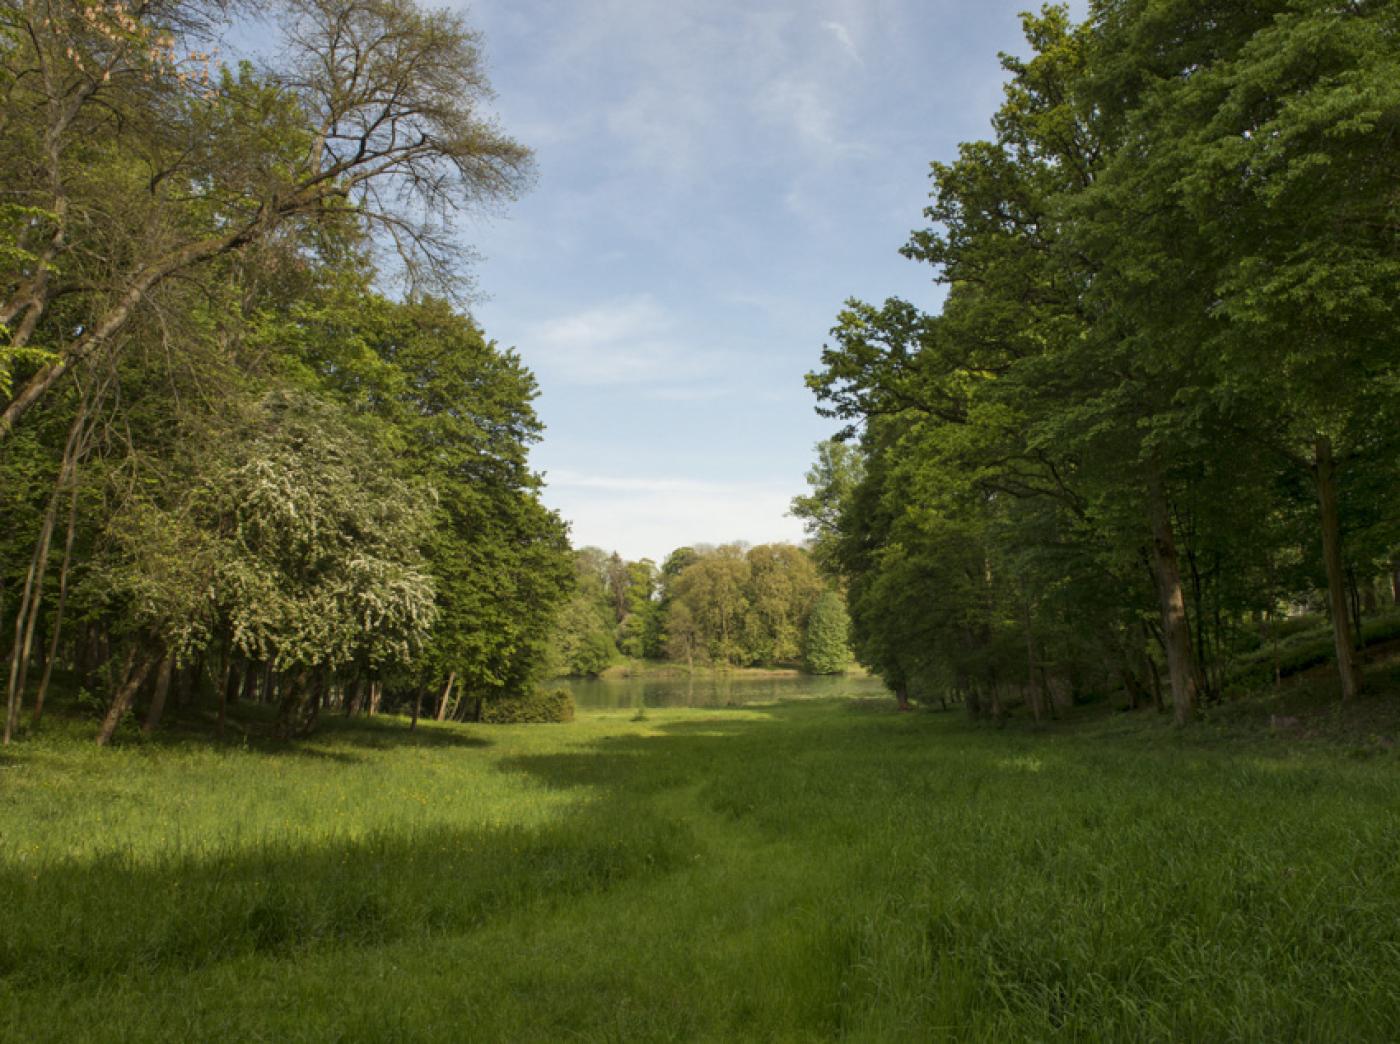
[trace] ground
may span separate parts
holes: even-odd
[[[90,724],[58,720],[0,760],[0,1012],[0,1035],[15,1040],[987,1039],[1390,1040],[1400,1027],[1400,757],[1392,747],[1394,666],[1380,663],[1357,729],[1267,728],[1267,705],[1208,709],[1206,722],[1178,732],[1154,712],[1120,713],[1105,704],[1051,727],[973,727],[956,714],[900,713],[886,700],[805,701],[745,709],[596,712],[562,726],[422,726],[413,734],[401,719],[333,723],[304,745],[238,740],[220,745],[178,728],[156,742],[125,735],[116,750],[90,750]]]

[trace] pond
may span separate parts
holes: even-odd
[[[871,697],[887,695],[888,691],[879,678],[858,676],[811,676],[807,675],[735,676],[705,674],[688,677],[631,677],[600,679],[563,679],[559,682],[571,691],[579,709],[606,709],[680,707],[725,707],[782,700],[843,697]]]

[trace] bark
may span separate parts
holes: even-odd
[[[259,680],[262,672],[251,661],[245,665],[239,700],[243,702],[255,702],[256,698]]]
[[[37,623],[39,618],[48,563],[50,545],[56,517],[59,490],[55,490],[45,514],[39,544],[35,551],[35,568],[32,596],[24,610],[26,616],[23,643],[15,651],[18,657],[18,679],[12,679],[14,690],[11,697],[10,714],[6,724],[4,740],[8,744],[12,732],[17,726],[27,681]]]
[[[133,654],[123,681],[118,688],[98,733],[96,741],[99,746],[107,745],[121,720],[129,709],[134,697],[159,658],[164,655],[162,651],[155,654],[149,650],[142,650]]]
[[[160,722],[170,687],[174,666],[174,655],[168,652],[161,661],[150,706],[141,732],[146,735],[152,734]]]
[[[365,683],[363,679],[357,676],[350,682],[344,702],[344,716],[353,717],[359,714],[363,701],[363,694]]]
[[[382,696],[382,682],[376,679],[370,683],[368,714],[372,716],[378,715]]]
[[[1344,701],[1352,699],[1362,688],[1362,678],[1356,659],[1345,587],[1345,577],[1340,519],[1337,468],[1330,439],[1322,435],[1315,440],[1313,470],[1318,493],[1323,554],[1328,586],[1328,601],[1332,624],[1338,671]]]
[[[441,722],[446,720],[448,704],[456,677],[456,671],[450,673],[443,691],[439,699],[436,714],[436,721]]]
[[[228,691],[232,669],[232,651],[225,651],[222,670],[219,685],[219,700],[216,733],[221,739],[224,734],[227,714],[227,703]]]
[[[318,721],[321,708],[328,702],[332,685],[331,668],[323,665],[319,672],[316,691],[312,695],[309,708],[301,723],[297,734],[303,737],[310,735]]]
[[[1030,705],[1034,721],[1040,724],[1043,714],[1043,695],[1037,685],[1036,670],[1036,660],[1030,601],[1024,601],[1023,623],[1027,660],[1027,701]]]
[[[1148,484],[1148,508],[1152,535],[1151,556],[1162,624],[1162,636],[1167,662],[1176,724],[1185,725],[1194,718],[1202,687],[1199,667],[1193,653],[1189,620],[1187,615],[1165,482],[1159,471],[1153,471]]]
[[[1195,634],[1193,648],[1195,662],[1199,665],[1202,682],[1202,696],[1209,687],[1206,664],[1210,662],[1210,652],[1205,629],[1205,609],[1202,578],[1195,553],[1190,548],[1190,531],[1188,527],[1186,536],[1188,548],[1185,555],[1191,582],[1192,598],[1187,610],[1188,619],[1193,622]],[[1174,524],[1174,532],[1179,528]]]
[[[972,686],[968,686],[965,691],[965,704],[969,719],[973,721],[979,720],[982,716],[982,712],[980,694],[976,688]]]
[[[1363,631],[1363,620],[1361,606],[1359,586],[1354,567],[1348,565],[1345,570],[1346,576],[1346,587],[1354,643],[1359,655],[1364,646]]]
[[[1044,708],[1051,720],[1059,720],[1059,715],[1057,711],[1055,688],[1051,679],[1047,673],[1045,666],[1042,664],[1037,667]]]
[[[38,555],[32,556],[15,622],[14,643],[10,666],[5,722],[3,732],[3,745],[9,745],[19,713],[18,698],[18,677],[22,655],[21,651],[24,625],[33,588]]]
[[[72,487],[64,562],[64,581],[72,547],[76,505],[76,489],[75,476],[77,461],[82,452],[87,430],[87,421],[92,402],[90,395],[85,392],[68,432],[56,482],[47,504],[31,572],[32,584],[27,582],[19,613],[25,624],[23,642],[17,642],[15,650],[16,664],[12,666],[4,740],[7,744],[13,731],[17,726],[20,708],[27,685],[28,673],[36,628],[39,617],[52,537],[62,495],[66,488]],[[44,678],[47,684],[52,660],[51,656],[46,662]]]
[[[20,419],[61,378],[75,366],[112,342],[128,323],[136,310],[153,288],[176,274],[242,248],[274,227],[280,219],[305,208],[307,200],[298,199],[273,210],[265,208],[247,225],[227,234],[189,243],[173,250],[138,270],[114,297],[112,305],[88,328],[62,351],[59,358],[38,370],[16,391],[0,417],[0,443],[8,436]]]
[[[32,719],[33,724],[37,726],[41,720],[45,699],[50,683],[54,664],[57,658],[65,611],[68,582],[75,536],[78,493],[76,487],[71,492],[63,559],[60,568],[58,597],[54,622],[44,669],[36,696]]]
[[[426,687],[426,682],[418,686],[416,691],[410,727],[410,731],[415,731],[421,712],[423,699]]]

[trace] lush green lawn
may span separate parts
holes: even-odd
[[[1070,731],[975,730],[953,715],[896,715],[886,703],[835,700],[739,710],[594,713],[569,726],[425,727],[410,737],[403,722],[338,723],[304,747],[254,749],[171,740],[99,752],[58,724],[0,760],[0,1032],[10,1039],[831,1039],[969,1039],[1388,1040],[1400,1035],[1400,756],[1268,740],[1221,743],[1206,725],[1177,736],[1146,714]]]

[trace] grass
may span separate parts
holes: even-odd
[[[574,725],[483,727],[338,720],[305,745],[207,744],[182,735],[92,750],[89,725],[58,721],[0,759],[0,1035],[12,1040],[651,1040],[655,1039],[892,1040],[1392,1040],[1400,1023],[1400,758],[1395,751],[1232,732],[1213,721],[1176,733],[1149,711],[1042,730],[972,728],[955,715],[897,714],[886,701],[828,700],[714,711],[584,712]]]

